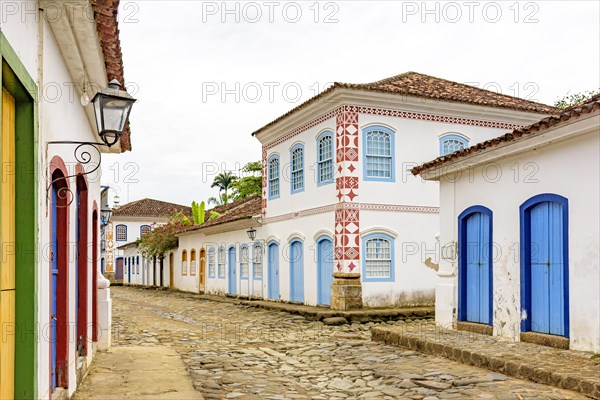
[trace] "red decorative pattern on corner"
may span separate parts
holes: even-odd
[[[359,187],[359,178],[357,174],[357,165],[359,158],[358,142],[359,138],[358,113],[355,108],[345,106],[340,108],[336,118],[336,163],[338,167],[336,173],[336,186],[338,202],[335,213],[335,230],[334,234],[335,248],[335,267],[338,272],[358,272],[360,263],[360,239],[359,230],[360,214],[358,201]]]

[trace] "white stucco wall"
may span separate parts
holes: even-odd
[[[473,205],[483,205],[493,211],[493,241],[497,251],[493,266],[493,322],[495,333],[519,340],[521,315],[520,292],[520,264],[519,259],[520,229],[519,208],[522,203],[536,195],[546,193],[558,194],[568,199],[569,227],[569,288],[570,338],[571,348],[600,352],[600,311],[597,306],[600,300],[600,269],[599,265],[600,227],[599,207],[600,201],[600,163],[599,158],[600,138],[597,121],[593,132],[532,150],[522,154],[497,160],[492,165],[486,164],[474,168],[452,184],[450,177],[441,179],[441,242],[445,244],[457,242],[457,218],[462,211]],[[437,288],[436,304],[436,321],[445,325],[456,319],[457,295],[456,261],[443,260],[440,267],[441,275]],[[574,129],[575,124],[560,129],[565,130]]]

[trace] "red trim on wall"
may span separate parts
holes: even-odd
[[[77,350],[82,349],[82,355],[87,355],[88,321],[88,247],[88,190],[87,183],[84,176],[78,175],[76,179],[77,192],[79,195],[79,203],[77,207],[78,228],[79,234],[77,240],[77,250],[78,258],[77,266],[78,270],[77,285],[78,305],[77,314]]]
[[[97,203],[94,199],[92,209],[93,209],[92,216],[92,289],[92,342],[98,342],[98,289],[97,285],[98,275],[98,223],[98,208]]]
[[[50,241],[57,240],[57,260],[58,274],[56,292],[57,311],[56,322],[57,338],[51,337],[51,329],[49,333],[49,349],[51,354],[53,341],[56,341],[57,386],[68,389],[68,368],[69,318],[69,299],[68,290],[69,284],[68,273],[69,259],[68,238],[70,225],[68,195],[62,198],[58,195],[57,204],[56,238],[52,235],[52,212],[49,213],[49,219]],[[50,179],[57,191],[69,189],[69,181],[63,178],[68,175],[65,163],[60,157],[55,156],[50,163]],[[48,256],[49,264],[49,304],[52,304],[52,256],[49,252]],[[50,394],[52,372],[51,359],[49,359]],[[49,312],[49,321],[52,317]],[[50,203],[50,207],[55,206]]]

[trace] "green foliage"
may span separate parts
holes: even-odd
[[[228,203],[228,198],[227,194],[223,193],[219,193],[221,194],[217,197],[210,197],[207,201],[208,205],[214,204],[216,206],[220,206],[224,205]]]
[[[178,239],[175,235],[183,231],[187,227],[192,225],[192,222],[181,212],[176,212],[165,225],[160,225],[154,224],[151,232],[142,236],[138,242],[138,246],[144,256],[149,257],[158,256],[156,257],[161,257],[168,251],[178,246]]]
[[[600,354],[598,353],[596,353],[592,355],[591,358],[592,360],[596,359],[600,359]]]
[[[232,186],[232,184],[239,178],[229,171],[224,171],[226,172],[219,173],[214,179],[210,187],[218,187],[219,189],[220,198],[219,201],[223,202],[222,204],[214,203],[218,205],[227,204],[229,199],[229,195],[228,191]],[[215,198],[208,199],[210,205],[212,199],[218,200]]]
[[[262,161],[248,162],[242,170],[244,176],[232,183],[233,194],[234,200],[239,200],[254,195],[260,195],[262,192]]]
[[[577,93],[572,94],[568,94],[564,96],[560,99],[555,102],[554,105],[559,108],[565,109],[575,105],[585,100],[590,98],[596,94],[600,92],[600,89],[595,91],[588,91]]]
[[[192,203],[193,223],[197,225],[200,224],[204,223],[205,219],[205,202],[203,201],[199,203],[198,203],[194,201]]]
[[[213,219],[221,216],[222,215],[214,211],[210,211],[209,221]]]

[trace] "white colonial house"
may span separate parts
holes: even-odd
[[[0,221],[1,260],[0,269],[0,399],[38,399],[63,398],[73,393],[98,348],[108,350],[110,342],[110,305],[106,280],[99,273],[100,198],[101,194],[99,166],[102,153],[130,151],[129,130],[111,147],[100,144],[104,130],[98,128],[91,99],[114,78],[124,84],[117,18],[118,1],[79,0],[72,2],[28,1],[2,2],[0,24],[1,85],[2,89],[0,142],[0,165],[2,169]]]
[[[596,98],[530,125],[422,165],[412,170],[427,180],[440,182],[440,243],[444,243],[436,290],[436,322],[448,327],[455,326],[519,340],[600,353],[600,252],[600,96]]]
[[[116,282],[121,282],[125,284],[163,286],[160,270],[164,268],[159,259],[146,259],[135,244],[146,233],[151,233],[153,226],[164,224],[176,213],[180,212],[191,219],[191,207],[153,199],[145,198],[113,208],[112,218],[105,230],[105,247],[101,256],[102,269],[106,277]]]
[[[330,306],[336,309],[433,304],[437,265],[439,222],[438,207],[439,203],[438,184],[414,177],[409,170],[421,161],[460,149],[538,120],[556,110],[552,107],[413,72],[368,84],[336,84],[252,134],[262,143],[263,190],[260,208],[253,217],[236,206],[224,214],[243,216],[233,221],[215,219],[181,235],[179,248],[173,253],[174,273],[175,288],[198,291],[196,263],[208,263],[205,292],[258,296],[266,299]],[[251,227],[256,229],[256,239],[251,244],[245,231]]]

